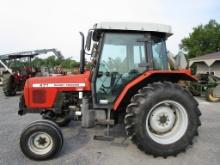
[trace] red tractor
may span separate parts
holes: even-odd
[[[41,54],[45,54],[49,52],[51,52],[59,58],[63,57],[60,52],[55,49],[43,49],[39,50],[29,51],[13,53],[2,55],[0,57],[0,63],[4,68],[4,70],[2,74],[2,81],[3,91],[6,97],[7,96],[15,96],[17,91],[22,91],[26,80],[31,77],[38,76],[40,71],[40,69],[38,68],[34,68],[32,65],[31,61],[34,57],[39,55]]]
[[[167,50],[165,42],[168,37],[172,35],[171,27],[166,25],[144,23],[140,24],[132,23],[105,23],[95,24],[88,34],[85,46],[84,43],[84,35],[80,33],[82,37],[82,46],[80,58],[80,74],[54,77],[37,77],[28,79],[25,84],[24,93],[20,101],[19,114],[22,115],[28,113],[40,113],[47,120],[37,121],[32,123],[23,130],[20,140],[20,146],[22,151],[27,157],[37,160],[43,160],[51,158],[60,151],[63,144],[63,137],[60,129],[55,123],[65,127],[72,119],[80,119],[82,127],[89,128],[99,124],[103,124],[107,126],[107,131],[105,135],[101,136],[95,136],[94,139],[101,140],[112,140],[113,138],[109,133],[110,126],[119,123],[123,121],[128,136],[138,148],[148,154],[165,157],[171,156],[175,156],[179,153],[185,151],[188,145],[193,144],[193,138],[198,135],[198,127],[201,125],[199,117],[201,114],[198,108],[198,104],[189,91],[178,85],[179,80],[196,81],[189,70],[169,71],[168,66]],[[84,70],[85,60],[85,54],[91,55],[92,59],[92,68],[89,70]]]

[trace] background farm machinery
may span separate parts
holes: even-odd
[[[194,75],[197,79],[199,81],[193,81],[189,82],[183,81],[179,82],[180,85],[186,87],[184,88],[188,88],[194,96],[205,96],[207,100],[211,102],[215,102],[220,101],[220,78],[213,73],[215,72],[211,72],[203,73],[197,72],[196,65],[196,64],[191,68],[192,70]],[[168,50],[168,58],[170,69],[173,70],[186,69],[187,67],[187,61],[183,53],[181,52],[178,53],[177,56],[173,57],[175,56],[170,52]]]
[[[26,80],[31,77],[48,75],[42,72],[46,70],[39,67],[41,66],[36,66],[32,63],[32,59],[36,56],[37,56],[41,54],[46,54],[50,52],[51,52],[58,58],[63,59],[63,57],[61,53],[55,49],[40,49],[42,50],[27,51],[8,54],[2,55],[0,57],[0,63],[2,67],[1,70],[1,82],[3,87],[3,91],[6,97],[7,96],[12,96],[16,95],[16,92],[19,91],[23,90],[24,85]]]
[[[216,76],[213,75],[213,73],[208,73],[204,74],[197,74],[196,76],[198,79],[198,81],[192,82],[190,82],[189,88],[191,92],[194,96],[205,96],[208,101],[215,102],[220,101],[220,78]]]

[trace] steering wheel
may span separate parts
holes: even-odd
[[[113,90],[118,83],[122,78],[122,74],[120,74],[117,72],[113,72],[109,73],[108,71],[108,75],[105,76],[110,76],[110,79],[111,81],[109,86],[105,86],[104,84],[105,80],[104,79],[100,89],[104,94],[110,93],[110,91],[114,91]]]

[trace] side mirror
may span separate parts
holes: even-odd
[[[89,51],[90,51],[91,44],[91,40],[93,32],[94,31],[89,31],[87,36],[86,41],[85,49]]]

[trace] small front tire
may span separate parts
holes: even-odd
[[[49,159],[53,157],[61,150],[63,143],[63,137],[61,131],[60,131],[52,124],[48,122],[42,121],[43,122],[38,121],[34,123],[32,123],[24,129],[21,135],[20,140],[20,145],[21,149],[24,154],[25,155],[31,159],[38,160],[44,160]]]

